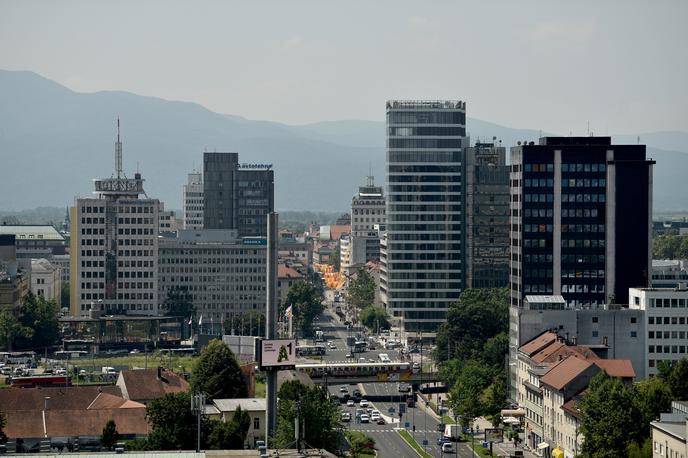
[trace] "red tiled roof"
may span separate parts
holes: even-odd
[[[135,401],[127,400],[121,397],[112,395],[105,393],[100,393],[88,407],[88,410],[110,409],[121,408],[145,408],[145,405]]]
[[[594,361],[594,363],[612,377],[627,378],[634,378],[636,375],[630,360],[616,360],[601,359]]]
[[[519,351],[526,354],[526,355],[531,356],[557,340],[557,334],[548,331],[536,337],[523,345],[519,349]]]
[[[581,414],[580,411],[577,406],[578,401],[576,398],[572,398],[572,399],[568,401],[562,405],[562,409],[566,412],[575,417],[579,419],[581,418]]]
[[[546,373],[540,379],[541,384],[545,384],[550,386],[557,390],[561,390],[572,381],[590,367],[592,363],[576,355],[571,355],[556,364]]]
[[[278,278],[281,279],[301,279],[305,277],[300,273],[294,269],[283,264],[278,264]]]
[[[107,385],[105,386],[85,386],[58,388],[9,388],[0,390],[0,406],[4,412],[15,411],[43,411],[45,403],[45,397],[50,397],[47,408],[55,410],[78,409],[86,410],[97,397],[102,393],[121,398],[121,391],[118,386]]]
[[[531,356],[532,360],[537,363],[553,363],[574,354],[581,356],[585,359],[594,360],[600,359],[593,351],[587,348],[575,346],[567,345],[559,341],[555,341],[537,353]]]
[[[189,383],[179,375],[169,370],[162,370],[162,377],[158,379],[157,374],[158,368],[148,369],[122,370],[117,384],[123,383],[122,393],[124,398],[136,401],[146,401],[159,398],[169,393],[176,393],[189,391]]]

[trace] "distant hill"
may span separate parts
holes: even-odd
[[[63,207],[71,204],[77,195],[91,195],[93,178],[110,176],[114,167],[115,118],[121,117],[125,172],[131,176],[138,167],[146,180],[145,188],[149,196],[160,198],[170,208],[181,208],[181,190],[188,172],[202,167],[202,151],[238,151],[242,162],[272,163],[276,172],[276,205],[279,210],[346,211],[354,194],[370,168],[380,184],[384,179],[384,121],[335,121],[296,126],[267,121],[248,120],[239,116],[215,113],[195,103],[171,101],[116,91],[78,93],[31,72],[0,70],[0,197],[0,209],[13,210],[45,206]],[[682,178],[688,169],[688,134],[681,132],[641,133],[641,140],[650,146],[649,152],[658,162],[655,175],[655,207],[659,209],[685,209],[688,196]],[[508,128],[484,121],[468,118],[467,128],[473,140],[491,140],[494,135],[507,147],[520,140],[537,140],[540,131]],[[622,136],[625,142],[635,143],[636,136]]]

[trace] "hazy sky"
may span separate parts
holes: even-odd
[[[392,98],[454,98],[467,101],[468,115],[512,127],[524,127],[565,134],[584,134],[588,120],[594,133],[633,133],[658,130],[688,130],[688,1],[439,1],[217,1],[0,1],[0,68],[31,70],[78,91],[122,90],[169,99],[199,102],[213,111],[295,124],[327,120],[354,119],[384,120],[384,100]]]

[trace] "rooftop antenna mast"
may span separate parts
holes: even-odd
[[[122,178],[122,144],[120,140],[120,121],[117,117],[117,141],[115,145],[115,166],[116,170],[117,178]]]
[[[374,178],[372,174],[372,162],[369,162],[369,174],[367,178],[367,186],[370,187],[374,186]]]

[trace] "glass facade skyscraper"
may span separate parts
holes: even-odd
[[[387,174],[386,231],[381,240],[381,297],[395,324],[400,327],[402,339],[413,341],[419,339],[434,340],[436,328],[445,320],[448,306],[457,300],[464,286],[464,240],[465,226],[463,194],[463,157],[466,144],[465,129],[465,101],[388,101],[386,106],[387,150],[386,154]]]

